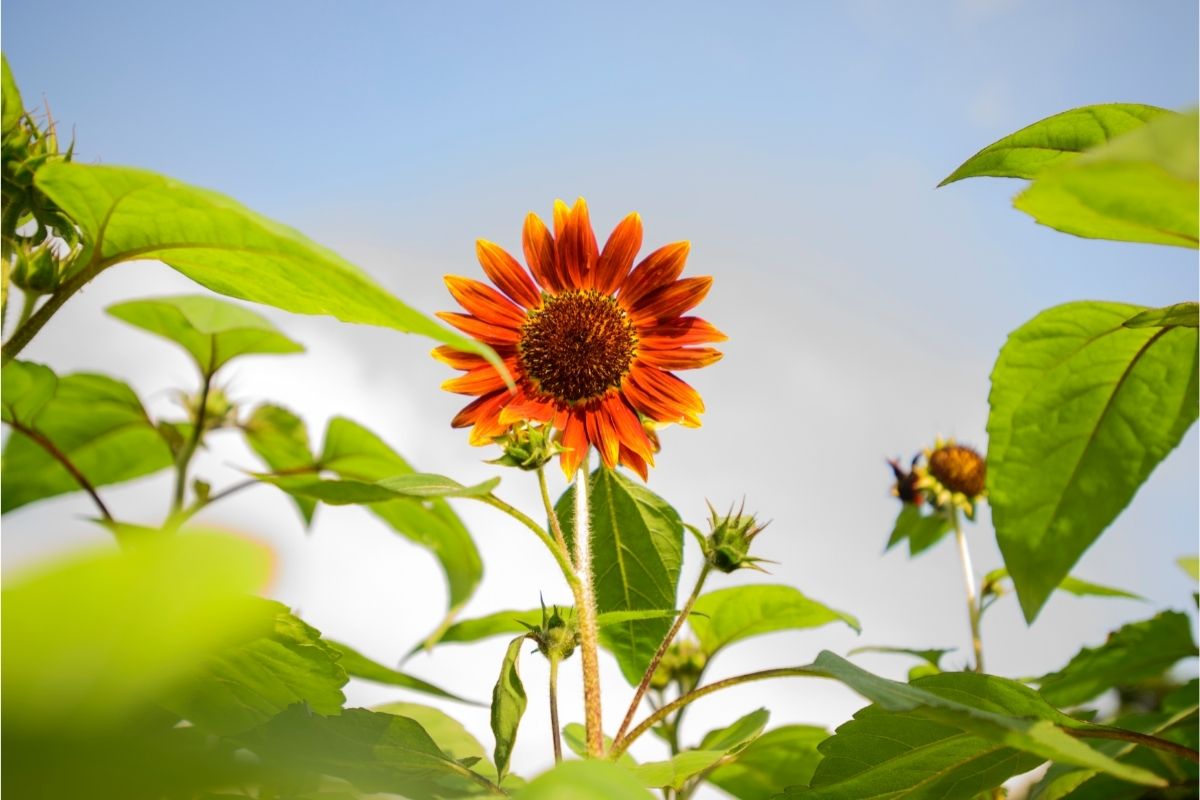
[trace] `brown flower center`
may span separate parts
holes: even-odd
[[[634,359],[638,338],[632,322],[613,297],[594,290],[574,290],[547,297],[542,308],[531,311],[522,329],[517,351],[520,365],[539,391],[558,400],[573,404],[600,397],[611,388],[619,387]]]
[[[968,497],[975,497],[983,493],[986,483],[986,463],[983,457],[972,448],[955,445],[946,445],[931,453],[928,460],[929,472],[947,488],[953,492],[960,492]]]

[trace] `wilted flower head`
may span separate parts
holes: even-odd
[[[970,519],[974,517],[975,503],[986,494],[986,461],[977,451],[970,447],[956,444],[953,439],[943,440],[939,437],[932,449],[925,451],[926,466],[917,470],[921,474],[916,486],[928,493],[934,503],[939,506],[953,505],[962,509]]]

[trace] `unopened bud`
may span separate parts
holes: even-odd
[[[60,263],[49,243],[45,243],[33,248],[20,247],[17,251],[10,278],[13,283],[24,291],[37,295],[48,294],[57,289],[60,282]]]
[[[516,467],[524,470],[536,471],[562,451],[561,446],[550,438],[550,425],[536,426],[523,423],[513,427],[503,435],[493,439],[505,451],[501,457],[487,463]]]
[[[753,539],[767,526],[759,524],[753,515],[744,514],[744,506],[735,514],[731,508],[728,514],[721,516],[709,505],[712,517],[710,521],[712,530],[705,541],[704,550],[709,564],[714,568],[726,573],[730,573],[742,568],[761,569],[757,564],[763,560],[748,555]]]
[[[542,609],[542,622],[539,627],[522,623],[529,629],[531,638],[535,641],[538,651],[549,659],[561,661],[571,657],[577,645],[578,633],[573,620],[567,619],[560,615],[558,607],[554,606],[548,611],[543,602]]]

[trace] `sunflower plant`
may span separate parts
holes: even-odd
[[[1050,592],[1129,597],[1067,573],[1196,418],[1196,303],[1149,310],[1118,303],[1077,303],[1049,310],[1014,332],[996,362],[986,451],[940,438],[907,462],[890,461],[900,510],[888,547],[907,541],[914,557],[953,534],[962,564],[973,659],[963,670],[944,663],[950,648],[864,646],[918,660],[905,682],[881,677],[828,650],[809,663],[710,679],[709,666],[725,649],[767,632],[861,625],[855,617],[771,580],[711,588],[731,571],[764,570],[760,542],[767,525],[743,504],[708,508],[695,524],[647,486],[663,426],[700,427],[702,398],[678,373],[715,364],[725,334],[695,313],[714,280],[685,274],[689,243],[668,243],[643,255],[642,218],[629,213],[600,247],[584,201],[554,203],[550,225],[529,213],[519,235],[523,262],[493,242],[475,244],[482,276],[447,276],[445,285],[462,310],[437,314],[450,330],[396,298],[347,260],[226,197],[139,169],[78,164],[59,142],[53,121],[25,109],[6,61],[3,66],[3,320],[13,286],[22,304],[3,341],[4,514],[57,495],[82,491],[119,547],[54,562],[6,582],[3,598],[3,787],[16,797],[338,800],[363,797],[682,798],[718,791],[737,798],[1002,797],[1012,779],[1041,767],[1033,797],[1189,796],[1197,785],[1197,680],[1180,681],[1175,663],[1197,655],[1188,614],[1170,610],[1122,628],[1051,674],[1018,680],[985,672],[984,612],[1014,592],[1031,624]],[[321,505],[356,505],[435,555],[448,583],[449,609],[416,650],[510,637],[502,662],[482,665],[477,685],[447,687],[374,660],[263,595],[271,556],[248,539],[196,528],[197,515],[235,493],[283,491],[307,523]],[[279,402],[236,399],[228,389],[228,363],[248,356],[299,355],[304,348],[243,301],[424,335],[436,343],[433,356],[458,372],[442,389],[472,398],[448,423],[485,451],[497,475],[474,486],[419,470],[362,422],[335,417],[316,446],[304,421]],[[1076,234],[1196,247],[1196,117],[1143,106],[1102,106],[1058,115],[984,149],[946,180],[992,174],[1034,180],[1016,204],[1045,223]],[[210,291],[186,296],[129,299],[106,309],[114,319],[180,346],[195,370],[172,415],[154,416],[125,381],[97,373],[62,373],[19,356],[65,301],[103,272],[131,260],[157,260]],[[546,548],[573,603],[462,617],[483,575],[480,554],[452,503],[478,502],[514,520]],[[814,678],[843,683],[870,703],[832,733],[820,725],[769,725],[771,709],[753,709],[700,736],[682,724],[693,701],[751,681]],[[538,775],[511,770],[530,690],[520,676],[521,655],[547,659],[551,746]],[[159,525],[131,524],[106,487],[161,472],[171,477]],[[239,436],[258,461],[227,486],[198,475],[194,457],[218,435]],[[980,504],[990,504],[1005,564],[978,576],[967,548]],[[490,689],[490,748],[446,711]],[[376,708],[348,708],[343,689],[352,678],[391,686],[405,699]],[[535,481],[541,506],[522,510],[501,497],[500,482]],[[583,697],[558,697],[559,670],[581,670]],[[617,663],[625,685],[601,685],[601,659]],[[702,565],[692,586],[679,586],[685,556]],[[561,709],[577,709],[584,723],[560,725]],[[606,731],[604,709],[617,709],[621,724]],[[668,751],[654,758],[649,733]]]

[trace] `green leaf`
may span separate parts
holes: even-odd
[[[241,306],[204,295],[186,295],[129,301],[110,306],[105,310],[113,317],[177,343],[191,354],[203,374],[212,374],[234,357],[251,354],[283,354],[303,352],[304,348],[284,335],[265,318]]]
[[[610,762],[601,760],[565,761],[531,781],[525,788],[514,795],[515,800],[652,800],[653,796],[643,787],[630,771]]]
[[[1178,558],[1176,563],[1195,581],[1200,581],[1200,556],[1191,556],[1189,557],[1182,557]]]
[[[589,503],[593,573],[598,612],[674,609],[682,559],[683,525],[677,512],[658,496],[615,471],[600,466],[589,477]],[[629,620],[601,630],[602,643],[614,654],[626,679],[634,686],[639,682],[670,625],[669,620]],[[573,548],[574,524],[574,486],[558,500],[555,510],[568,542]]]
[[[1087,596],[1108,597],[1146,601],[1144,597],[1118,588],[1101,585],[1068,575],[1055,588],[1073,595],[1081,597]],[[991,571],[984,576],[981,584],[985,587],[1003,580],[1009,577],[1008,570],[1002,567]]]
[[[0,607],[4,636],[2,656],[3,716],[6,737],[19,730],[30,736],[39,731],[61,737],[66,729],[77,735],[90,730],[106,730],[137,714],[193,676],[203,659],[270,632],[275,610],[246,593],[264,585],[270,571],[270,553],[256,544],[229,536],[189,534],[161,537],[125,551],[82,554],[6,582]]]
[[[417,722],[434,741],[444,753],[459,762],[469,759],[483,760],[487,756],[484,747],[462,724],[439,709],[419,704],[400,702],[394,702],[371,709],[375,711],[408,718]]]
[[[855,617],[828,607],[803,595],[800,591],[785,585],[749,585],[728,588],[704,594],[696,600],[688,624],[696,635],[705,653],[710,657],[728,645],[747,638],[777,631],[820,627],[833,622],[842,622],[859,632],[861,627]]]
[[[373,661],[347,645],[338,642],[326,640],[328,645],[339,652],[341,656],[339,664],[349,676],[383,684],[401,687],[431,695],[474,705],[483,705],[446,691],[417,677],[399,671]]]
[[[1168,112],[1164,109],[1138,104],[1102,104],[1069,110],[1039,121],[984,148],[969,159],[940,183],[939,187],[965,178],[983,176],[1033,178],[1049,167],[1060,165],[1124,133],[1138,128],[1155,117]]]
[[[29,428],[35,425],[37,416],[45,405],[54,396],[58,380],[54,372],[44,365],[31,362],[12,361],[0,370],[0,419],[7,423],[17,423]]]
[[[138,259],[158,259],[214,292],[299,313],[330,315],[344,322],[371,324],[420,334],[465,350],[480,353],[499,364],[494,352],[474,340],[449,331],[392,296],[358,268],[294,230],[259,215],[220,193],[194,187],[151,172],[123,167],[54,162],[38,169],[36,185],[85,231],[87,238],[96,245],[97,267]]]
[[[1107,689],[1160,675],[1179,660],[1197,655],[1197,647],[1192,638],[1191,623],[1186,615],[1176,612],[1163,612],[1148,620],[1128,624],[1111,634],[1103,645],[1097,648],[1084,648],[1060,671],[1044,676],[1038,681],[1041,695],[1050,702],[1059,705],[1075,705],[1091,699]]]
[[[946,654],[953,652],[955,648],[938,649],[934,648],[924,649],[916,649],[888,646],[860,646],[849,651],[848,655],[854,655],[864,653],[900,654],[913,656],[940,670],[941,666],[940,661]]]
[[[528,636],[520,635],[513,639],[508,648],[502,666],[499,678],[494,689],[491,710],[491,727],[495,737],[494,761],[501,779],[507,773],[519,725],[527,704],[527,698],[519,673],[520,650]]]
[[[1137,314],[1123,323],[1125,327],[1133,328],[1142,327],[1162,327],[1175,326],[1196,327],[1200,326],[1200,306],[1195,302],[1181,302],[1166,307],[1147,310]]]
[[[171,452],[147,416],[138,398],[126,384],[99,374],[77,373],[59,377],[53,396],[43,402],[30,427],[17,420],[10,422],[15,429],[5,446],[3,458],[4,488],[0,509],[6,512],[38,500],[81,489],[80,484],[44,446],[49,442],[94,486],[113,484],[154,473],[173,464]],[[13,406],[5,400],[6,414],[25,413],[36,404],[31,394],[23,392]],[[41,372],[34,393],[44,393],[49,381]]]
[[[808,784],[821,759],[817,746],[831,735],[824,728],[802,725],[788,725],[766,732],[709,774],[706,779],[739,800],[766,800],[784,791],[787,787]]]
[[[320,638],[319,632],[291,614],[280,603],[260,601],[274,613],[274,630],[270,635],[246,643],[203,660],[197,676],[166,702],[165,706],[206,731],[225,736],[238,734],[265,722],[294,704],[303,703],[313,712],[330,715],[339,713],[346,699],[341,690],[348,680],[346,672],[338,662],[340,653]]]
[[[885,548],[885,552],[900,542],[905,540],[909,542],[910,557],[914,557],[933,546],[952,530],[950,520],[944,515],[935,513],[923,514],[920,506],[912,503],[903,503],[890,538]]]
[[[1040,224],[1082,237],[1172,245],[1196,249],[1200,235],[1200,202],[1198,198],[1197,151],[1200,147],[1200,118],[1195,111],[1185,114],[1163,114],[1139,128],[1060,167],[1041,173],[1031,186],[1014,199],[1014,207],[1034,217]]]
[[[1144,308],[1116,303],[1078,302],[1047,309],[1010,335],[993,370],[989,420],[988,489],[998,541],[1027,620],[1032,622],[1050,594],[1084,552],[1121,511],[1153,469],[1179,441],[1197,417],[1197,328],[1126,328],[1123,323]]]
[[[579,723],[569,723],[562,729],[562,737],[567,746],[573,753],[581,758],[588,758],[588,753],[585,726]],[[637,763],[627,750],[616,758],[616,763],[631,768],[637,767]],[[606,753],[611,749],[612,739],[606,734],[603,738],[604,746]]]
[[[315,469],[315,459],[312,453],[306,426],[298,416],[283,407],[270,404],[262,404],[255,408],[247,420],[240,426],[248,445],[273,472],[283,472],[291,470]],[[292,495],[306,524],[310,524],[316,507],[316,499],[299,495]]]
[[[769,711],[765,708],[760,708],[745,715],[726,727],[712,730],[704,736],[698,749],[703,750],[717,750],[727,753],[734,752],[745,746],[757,738],[762,732],[769,720]]]
[[[6,56],[0,55],[0,87],[2,87],[2,109],[0,119],[0,129],[7,140],[10,131],[15,128],[24,112],[23,101],[7,60]]]
[[[1073,764],[1107,773],[1127,781],[1147,785],[1163,785],[1161,779],[1146,770],[1121,764],[1066,733],[1062,728],[1085,729],[1093,726],[1064,715],[1032,690],[1016,681],[975,673],[946,673],[922,678],[910,685],[876,676],[827,651],[823,651],[811,666],[813,670],[838,680],[869,699],[885,711],[905,713],[921,710],[924,716],[943,725],[951,726],[980,739],[1037,756],[1041,759]],[[883,770],[888,774],[895,774],[895,770]]]
[[[261,474],[255,476],[264,481],[275,485],[294,496],[312,498],[331,505],[364,504],[386,501],[399,498],[412,499],[443,497],[479,497],[489,495],[501,479],[497,477],[474,486],[467,487],[442,476],[419,474],[402,475],[378,481],[368,482],[353,480],[332,480],[297,476]]]
[[[692,777],[716,765],[725,756],[724,752],[708,750],[689,750],[678,754],[668,760],[655,762],[648,762],[633,768],[633,773],[643,786],[650,788],[672,788],[678,791]]]
[[[472,771],[445,752],[417,721],[408,717],[361,709],[348,709],[337,716],[321,716],[299,706],[295,706],[242,737],[247,745],[266,760],[267,765],[294,774],[311,773],[324,774],[348,780],[364,792],[388,792],[419,800],[448,796],[457,797],[477,793],[480,787],[490,785],[490,781]]]

